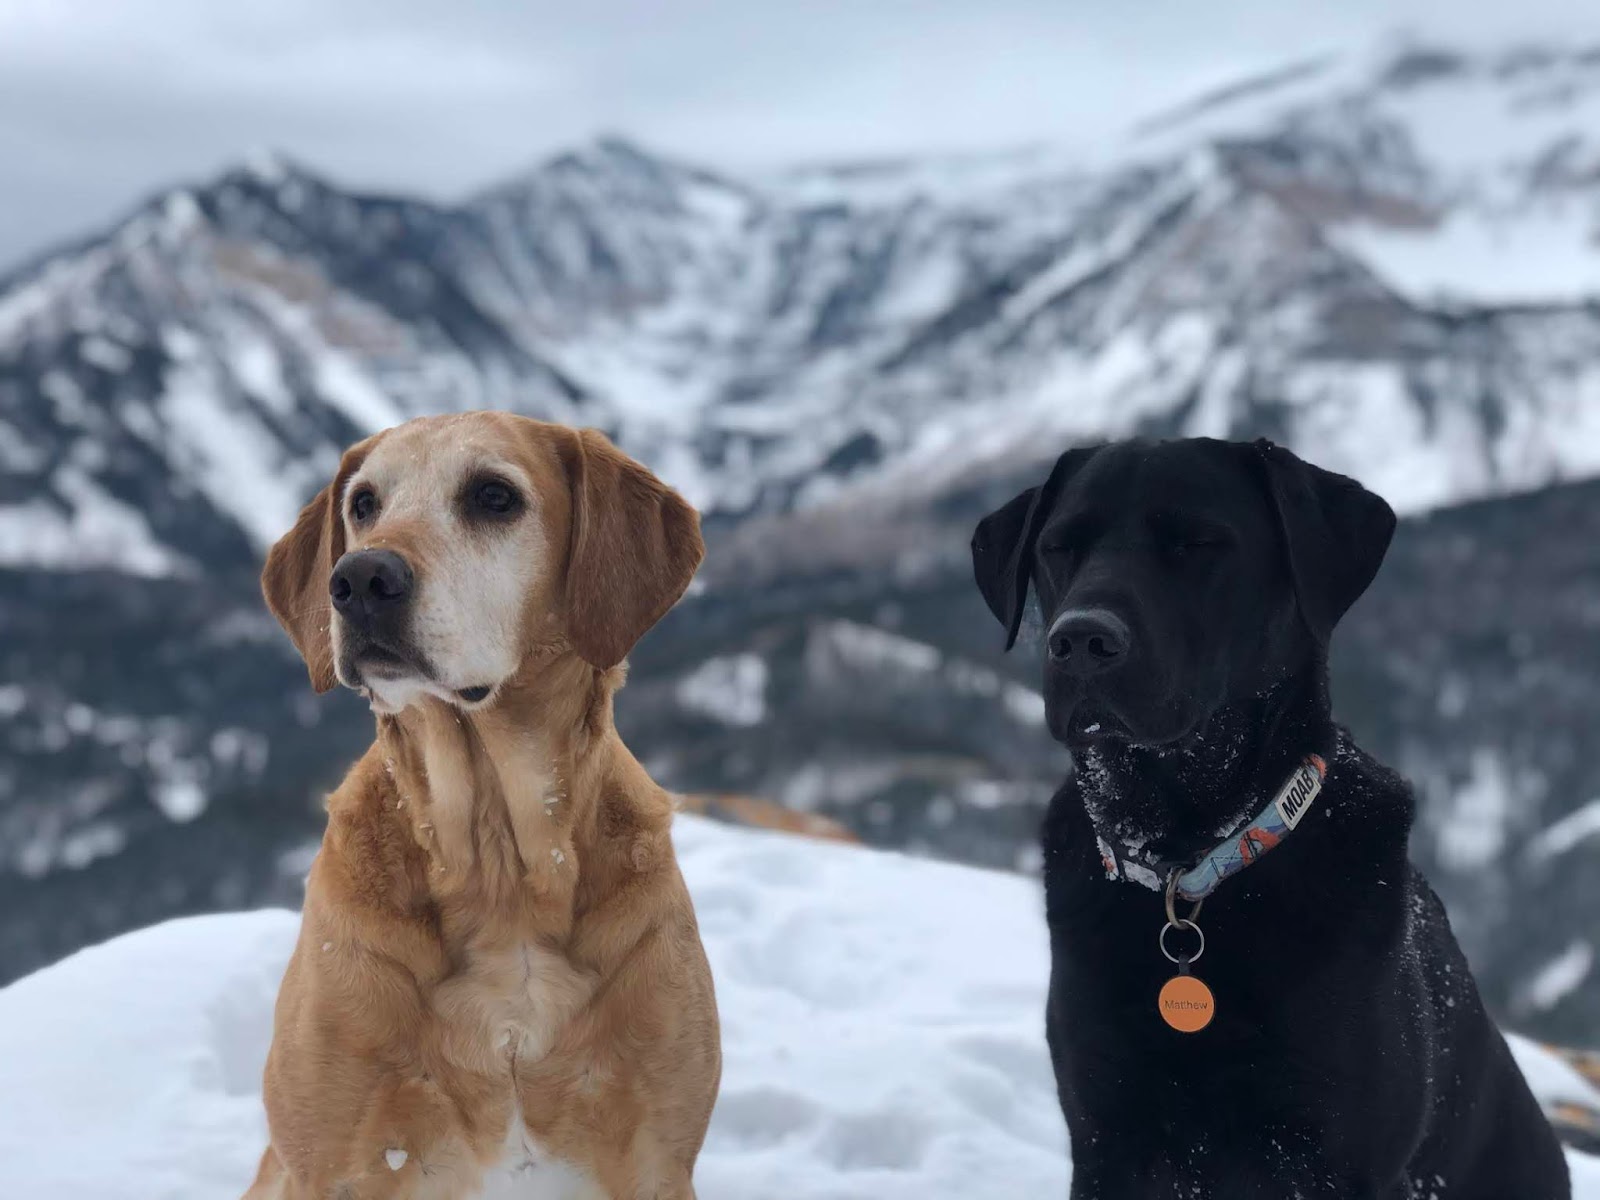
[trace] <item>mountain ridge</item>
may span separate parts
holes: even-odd
[[[298,430],[245,419],[251,438],[288,471],[263,520],[244,531],[257,550],[309,486],[292,465],[325,466],[343,440],[423,410],[505,405],[606,428],[717,516],[809,507],[876,475],[924,475],[954,442],[1003,459],[1042,439],[1272,426],[1332,467],[1363,470],[1406,510],[1543,484],[1600,470],[1592,438],[1551,436],[1550,426],[1582,419],[1600,327],[1593,304],[1564,295],[1428,302],[1409,280],[1420,242],[1481,239],[1476,210],[1491,202],[1464,188],[1458,145],[1434,169],[1400,117],[1423,88],[1472,86],[1519,112],[1528,105],[1526,53],[1483,62],[1411,47],[1358,87],[1350,66],[1296,65],[1184,110],[1204,127],[1166,148],[1135,137],[1120,162],[1095,168],[1046,149],[854,167],[836,164],[742,180],[610,136],[559,154],[451,205],[347,187],[280,154],[151,196],[109,232],[16,270],[0,288],[0,356],[60,354],[53,385],[103,409],[124,403],[95,368],[120,354],[144,358],[143,402],[155,405],[187,375],[258,408],[294,392]],[[1516,155],[1504,165],[1546,184],[1528,203],[1528,242],[1546,238],[1546,209],[1593,199],[1599,151],[1561,124],[1535,169]],[[1546,58],[1544,91],[1567,86],[1578,126],[1600,96],[1600,72],[1580,53]],[[97,365],[65,333],[101,323]],[[1376,446],[1347,432],[1378,417],[1395,433]],[[1600,254],[1589,247],[1569,272],[1600,284]],[[177,343],[214,351],[198,368],[171,351]],[[1240,134],[1237,111],[1279,103]],[[1451,396],[1493,392],[1477,411]],[[1296,92],[1327,75],[1320,101]],[[1343,406],[1353,418],[1329,424],[1320,414]]]

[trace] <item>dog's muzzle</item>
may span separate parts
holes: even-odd
[[[1102,673],[1119,665],[1131,650],[1131,634],[1125,622],[1110,611],[1098,608],[1076,608],[1063,611],[1054,619],[1047,636],[1048,654],[1052,665],[1071,677],[1088,678]]]
[[[329,593],[334,609],[357,629],[369,631],[389,619],[407,604],[412,594],[414,581],[413,573],[406,561],[393,551],[373,549],[350,552],[340,558],[330,576]]]

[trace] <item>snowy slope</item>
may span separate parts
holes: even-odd
[[[1151,149],[1202,136],[1214,142],[1241,145],[1262,180],[1313,182],[1322,192],[1313,199],[1335,223],[1339,241],[1400,290],[1419,299],[1483,304],[1579,301],[1600,292],[1600,254],[1596,253],[1595,169],[1600,160],[1600,54],[1527,44],[1495,54],[1465,53],[1448,46],[1410,41],[1386,46],[1373,55],[1306,63],[1253,87],[1229,91],[1145,122],[1142,132]]]
[[[675,833],[716,976],[726,1044],[723,1088],[696,1181],[705,1200],[956,1200],[1066,1195],[1070,1167],[1041,1026],[1047,948],[1036,886],[1017,878],[681,819]],[[252,1174],[265,1131],[257,1092],[278,978],[297,931],[293,913],[268,911],[176,921],[88,950],[0,992],[0,1143],[8,1195],[69,1200],[207,1200],[237,1194]],[[1596,1105],[1600,1097],[1563,1064],[1525,1042],[1517,1053],[1544,1098]],[[1600,1200],[1600,1161],[1572,1155],[1578,1200]]]
[[[202,187],[179,187],[149,201],[110,233],[24,268],[0,285],[0,464],[10,488],[0,499],[0,564],[113,568],[147,575],[192,573],[256,553],[282,531],[352,439],[422,412],[519,404],[575,417],[576,390],[481,311],[456,278],[471,246],[449,246],[450,216],[423,203],[344,192],[286,161],[271,159],[226,172]]]

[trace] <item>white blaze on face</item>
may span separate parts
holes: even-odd
[[[396,712],[427,692],[459,704],[461,689],[496,687],[517,670],[523,654],[525,601],[546,560],[545,534],[530,479],[490,435],[461,423],[444,431],[430,421],[420,427],[401,427],[384,436],[346,487],[341,503],[348,549],[392,549],[406,559],[413,573],[407,642],[429,669],[430,678],[381,679],[375,674],[364,680],[379,711]],[[474,518],[469,509],[473,490],[487,480],[499,480],[517,492],[521,502],[514,516]],[[378,506],[375,516],[363,526],[351,521],[349,499],[364,486],[374,491]],[[336,647],[346,632],[342,620],[335,620]]]

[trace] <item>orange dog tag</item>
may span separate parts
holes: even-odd
[[[1170,979],[1163,987],[1158,998],[1158,1007],[1162,1018],[1173,1029],[1186,1033],[1198,1032],[1208,1026],[1215,1013],[1214,997],[1208,986],[1196,977],[1188,974],[1180,974]]]

